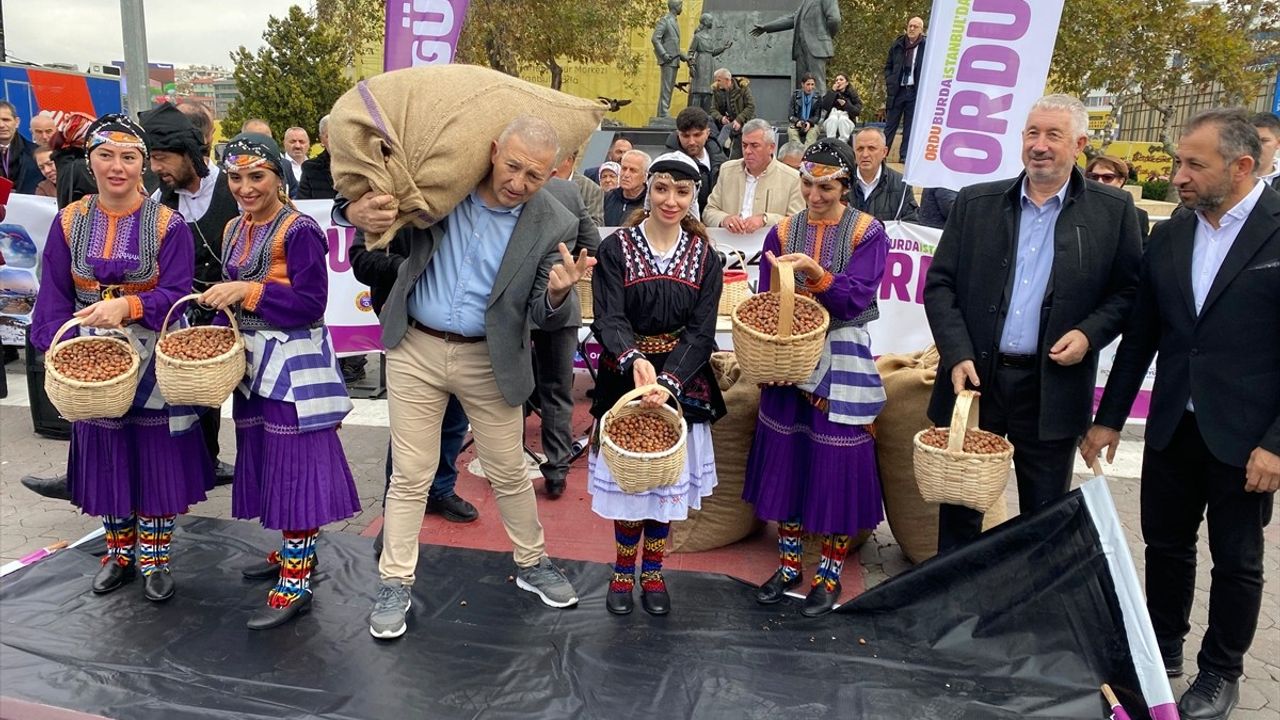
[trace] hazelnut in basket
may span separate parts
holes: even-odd
[[[773,293],[762,293],[751,297],[741,303],[735,311],[743,323],[756,330],[767,335],[777,335],[781,310],[780,295]],[[822,325],[823,319],[821,311],[815,304],[797,303],[793,312],[793,334],[802,335],[817,329]]]
[[[60,348],[51,361],[56,370],[69,379],[84,382],[102,382],[116,378],[129,372],[134,359],[128,349],[118,341],[106,339],[88,339]]]
[[[231,350],[235,344],[235,332],[229,328],[207,327],[193,327],[169,334],[160,341],[160,350],[169,356],[181,360],[203,360],[217,357]]]

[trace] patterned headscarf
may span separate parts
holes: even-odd
[[[821,181],[830,179],[839,180],[845,185],[851,184],[856,162],[854,154],[848,144],[841,140],[832,138],[825,138],[817,141],[806,150],[799,168],[799,173],[813,181]]]
[[[273,139],[268,136],[257,133],[240,133],[226,145],[222,163],[222,170],[230,172],[243,172],[258,167],[266,167],[282,178],[284,177],[284,165],[279,147]]]
[[[616,177],[620,176],[621,168],[620,164],[612,161],[603,162],[599,167],[599,173],[603,173],[607,170],[613,172]]]
[[[684,152],[668,152],[654,159],[648,169],[644,207],[647,214],[651,209],[652,187],[658,174],[668,175],[676,181],[692,181],[694,185],[693,199],[689,206],[688,215],[700,221],[700,210],[697,196],[701,185],[701,173],[699,165]]]
[[[145,132],[128,114],[112,113],[100,117],[89,126],[85,132],[86,138],[86,149],[90,154],[96,148],[103,145],[136,150],[140,151],[145,161],[148,155],[148,149],[144,140]]]

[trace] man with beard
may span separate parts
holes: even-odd
[[[1031,513],[1069,491],[1078,438],[1089,428],[1099,351],[1118,336],[1133,304],[1141,253],[1134,199],[1122,190],[1086,180],[1074,161],[1087,142],[1088,114],[1080,100],[1067,95],[1050,95],[1035,101],[1023,130],[1023,173],[1014,179],[971,185],[960,191],[928,272],[924,294],[925,311],[942,360],[927,415],[935,425],[948,426],[957,394],[967,388],[982,391],[979,427],[1008,438],[1014,448],[1020,512]],[[983,513],[962,506],[942,504],[939,519],[939,552],[946,552],[972,540],[981,532]]]
[[[709,143],[711,122],[710,115],[700,107],[687,107],[676,116],[676,131],[670,134],[666,142],[666,147],[673,151],[682,151],[698,164],[701,174],[700,188],[697,208],[699,215],[706,206],[712,189],[718,179],[721,165],[728,159],[717,141]]]
[[[222,279],[221,254],[222,235],[227,222],[240,213],[225,178],[216,166],[206,163],[208,148],[205,138],[189,116],[169,102],[140,114],[141,124],[147,134],[146,141],[150,150],[150,168],[162,185],[151,198],[177,211],[186,219],[195,240],[196,260],[194,290],[201,291]],[[232,482],[234,467],[218,459],[220,415],[215,409],[201,415],[201,428],[205,443],[214,462],[215,486]],[[26,487],[45,497],[69,499],[65,473],[50,477],[25,476],[20,480]],[[194,303],[188,309],[188,316],[200,323],[207,322],[212,315]],[[199,108],[191,107],[192,115],[200,114]]]
[[[1172,178],[1186,211],[1155,227],[1144,259],[1136,303],[1120,345],[1093,425],[1080,449],[1085,461],[1094,460],[1105,446],[1111,462],[1129,411],[1154,357],[1156,376],[1145,433],[1141,486],[1141,528],[1146,547],[1146,602],[1168,676],[1182,675],[1184,640],[1190,629],[1190,612],[1196,589],[1196,548],[1201,519],[1206,519],[1212,563],[1208,620],[1197,658],[1198,675],[1177,705],[1182,719],[1226,719],[1237,702],[1244,658],[1257,628],[1264,584],[1264,529],[1272,516],[1275,490],[1280,489],[1280,197],[1257,176],[1256,165],[1263,152],[1258,134],[1242,109],[1204,111],[1188,121],[1177,149],[1178,170]]]

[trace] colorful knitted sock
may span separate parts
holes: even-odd
[[[642,562],[640,578],[642,590],[646,592],[666,592],[665,580],[662,575],[662,567],[666,546],[666,540],[669,534],[670,527],[669,523],[647,520],[644,525],[644,541]]]
[[[788,583],[793,581],[801,575],[803,568],[803,529],[801,524],[797,522],[778,522],[778,543],[780,558],[780,566],[783,581]]]
[[[268,593],[268,605],[275,608],[285,607],[309,590],[311,573],[315,559],[315,543],[319,532],[319,528],[303,531],[282,531],[283,540],[280,552],[281,566],[278,582]]]
[[[621,521],[615,520],[614,523],[617,558],[614,568],[614,575],[609,588],[609,592],[627,593],[631,592],[634,586],[637,552],[644,525],[643,521]]]
[[[167,570],[169,566],[170,545],[176,522],[176,515],[167,515],[163,516],[138,516],[139,571],[145,577],[159,570]]]
[[[105,565],[110,562],[115,562],[123,566],[131,565],[135,559],[135,545],[137,537],[136,525],[138,520],[134,515],[124,516],[107,515],[102,517],[107,547],[107,554],[103,557],[101,563]]]
[[[823,536],[822,551],[819,568],[811,585],[815,587],[820,583],[825,583],[827,591],[833,591],[840,578],[841,572],[850,547],[850,536],[842,534],[828,534]]]

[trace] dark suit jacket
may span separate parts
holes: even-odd
[[[1043,306],[1039,338],[1040,372],[1040,437],[1045,441],[1082,435],[1090,421],[1099,351],[1118,336],[1133,304],[1141,254],[1137,220],[1132,197],[1126,192],[1086,181],[1079,169],[1073,169],[1065,202],[1055,227],[1053,269]],[[929,417],[936,425],[949,425],[954,399],[949,371],[960,362],[973,359],[981,384],[991,383],[997,364],[998,347],[1014,276],[1023,174],[1015,179],[972,185],[961,190],[949,217],[928,272],[924,296],[930,328],[942,358],[929,409]],[[1082,362],[1065,368],[1047,358],[1048,349],[1071,329],[1079,329],[1089,338],[1090,350]]]
[[[35,146],[32,142],[19,133],[15,132],[8,149],[8,179],[12,181],[14,185],[13,192],[21,194],[34,194],[36,188],[44,178],[33,157]]]
[[[326,149],[318,155],[303,162],[302,167],[302,173],[296,199],[331,199],[336,196],[331,171],[331,157]]]
[[[1280,454],[1280,194],[1267,188],[1243,226],[1211,286],[1202,309],[1197,317],[1192,286],[1192,258],[1197,215],[1183,212],[1157,227],[1144,260],[1136,303],[1118,350],[1097,415],[1099,425],[1121,429],[1154,355],[1156,362],[1156,377],[1145,437],[1146,444],[1159,451],[1167,447],[1190,399],[1194,405],[1201,434],[1210,451],[1221,462],[1243,468],[1256,446]]]
[[[869,214],[884,223],[896,219],[906,222],[918,222],[918,208],[913,189],[906,184],[902,174],[891,168],[886,164],[882,164],[881,179],[868,197],[864,197],[862,189],[856,177],[850,187],[847,198],[851,206]],[[901,215],[898,214],[901,206]]]
[[[907,65],[907,38],[905,34],[899,36],[889,50],[884,68],[884,75],[886,90],[887,105],[892,105],[895,98],[900,91],[907,90],[913,96],[920,83],[921,69],[925,56],[925,46],[928,38],[923,38],[917,47],[915,57],[915,63],[912,70],[914,84],[908,88],[904,88],[901,84],[902,75]]]

